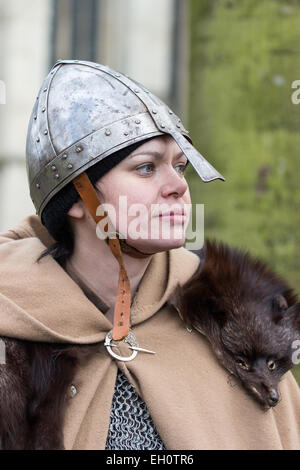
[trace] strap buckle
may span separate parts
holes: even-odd
[[[155,354],[155,352],[142,348],[140,348],[137,340],[134,334],[130,330],[128,335],[123,339],[123,341],[129,344],[129,349],[133,350],[132,354],[129,356],[121,356],[113,352],[112,347],[117,347],[118,345],[112,343],[113,337],[112,338],[113,330],[110,330],[107,334],[105,340],[104,345],[111,356],[120,361],[127,362],[133,360],[137,355],[139,351],[148,353],[153,354]]]

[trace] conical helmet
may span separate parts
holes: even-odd
[[[26,151],[26,164],[31,196],[37,214],[41,216],[43,210],[52,197],[71,181],[90,167],[117,151],[134,143],[156,136],[168,134],[173,137],[202,180],[208,182],[217,179],[224,180],[223,176],[193,147],[187,131],[178,117],[168,106],[143,86],[130,78],[106,66],[91,62],[72,60],[63,60],[57,62],[44,80],[33,109],[28,128]]]

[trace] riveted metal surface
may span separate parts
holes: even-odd
[[[174,138],[204,182],[210,181],[217,178],[224,179],[199,153],[191,144],[188,133],[175,113],[166,106],[161,100],[140,84],[126,76],[105,66],[90,61],[58,61],[44,80],[32,112],[28,130],[26,154],[26,161],[31,197],[39,215],[52,197],[63,187],[86,169],[120,149],[150,137],[168,134]]]
[[[39,189],[40,198],[43,208],[52,196],[53,186],[54,180],[57,185],[55,192],[59,191],[65,184],[77,176],[83,171],[82,168],[86,169],[98,162],[114,151],[116,151],[129,145],[133,142],[137,142],[158,134],[156,127],[148,113],[138,114],[141,124],[137,125],[134,117],[115,122],[110,128],[111,132],[110,135],[105,135],[106,131],[106,126],[81,140],[84,150],[81,155],[83,157],[80,163],[78,154],[76,151],[76,145],[70,146],[67,150],[68,157],[64,159],[65,150],[50,162],[41,170],[31,184],[36,185],[36,183],[44,182]],[[59,186],[53,177],[52,165],[59,169],[60,179]]]

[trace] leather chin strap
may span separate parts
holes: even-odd
[[[107,237],[106,240],[112,253],[118,262],[120,267],[117,294],[114,310],[113,321],[113,340],[122,340],[128,335],[130,326],[130,317],[131,295],[130,283],[123,260],[122,251],[130,256],[137,258],[145,258],[154,253],[145,254],[141,252],[133,247],[129,246],[124,240],[116,237]],[[103,218],[108,216],[106,212],[101,216],[96,215],[96,210],[101,205],[96,191],[85,172],[73,179],[74,186],[97,225]],[[103,230],[108,232],[108,223]]]

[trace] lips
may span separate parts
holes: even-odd
[[[164,212],[159,213],[159,217],[163,217],[180,216],[186,216],[184,209],[184,208],[180,209],[177,209]]]
[[[179,210],[174,209],[176,210],[172,210],[165,212],[161,212],[158,216],[161,221],[168,221],[168,223],[170,223],[175,224],[173,223],[185,224],[187,217],[186,213],[185,213],[184,209],[177,209]]]

